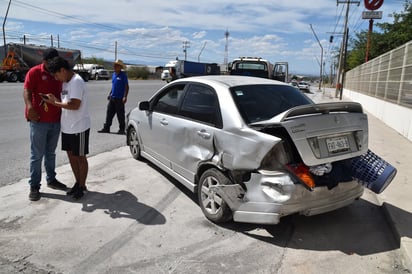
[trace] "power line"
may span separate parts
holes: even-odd
[[[33,9],[38,11],[42,13],[58,17],[71,21],[79,23],[85,23],[89,25],[94,25],[98,27],[110,30],[120,30],[122,29],[116,27],[102,24],[89,21],[82,19],[78,17],[66,15],[62,13],[55,11],[50,10],[43,8],[38,7],[22,1],[17,0],[13,0],[13,4],[27,9],[33,10]]]

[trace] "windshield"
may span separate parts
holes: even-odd
[[[267,120],[291,108],[301,105],[312,104],[313,102],[299,91],[291,86],[285,85],[248,85],[244,86],[231,87],[231,93],[242,117],[247,124]]]
[[[267,71],[268,69],[266,63],[262,62],[244,61],[240,62],[236,62],[234,65],[234,69],[237,70],[260,70]]]

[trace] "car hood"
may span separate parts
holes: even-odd
[[[281,127],[286,130],[303,161],[306,165],[310,166],[332,162],[359,156],[367,152],[368,146],[368,126],[367,115],[363,112],[362,107],[359,103],[349,102],[335,102],[331,103],[312,104],[299,106],[290,109],[268,120],[253,123],[248,125],[260,131],[267,131],[268,129]]]

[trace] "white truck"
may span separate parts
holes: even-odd
[[[105,69],[102,65],[94,64],[76,64],[73,69],[76,71],[87,71],[89,75],[89,79],[93,79],[98,80],[102,79],[107,80],[111,78],[111,76],[108,70]]]
[[[228,64],[228,70],[231,75],[239,75],[257,77],[278,80],[284,82],[288,82],[288,62],[276,62],[274,65],[269,61],[260,57],[238,57]]]

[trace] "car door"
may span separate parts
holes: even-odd
[[[172,136],[170,146],[174,150],[170,159],[174,171],[184,177],[189,181],[193,182],[199,163],[212,158],[214,154],[214,139],[215,131],[222,129],[222,120],[217,97],[215,90],[209,86],[203,84],[191,83],[186,89],[178,115],[170,121],[172,125],[169,134]]]
[[[145,121],[139,124],[141,138],[145,153],[152,157],[169,168],[171,168],[170,158],[173,158],[174,149],[169,145],[173,142],[171,140],[175,124],[175,116],[177,115],[179,106],[184,93],[185,84],[180,83],[168,87],[151,100],[151,111],[146,112]]]

